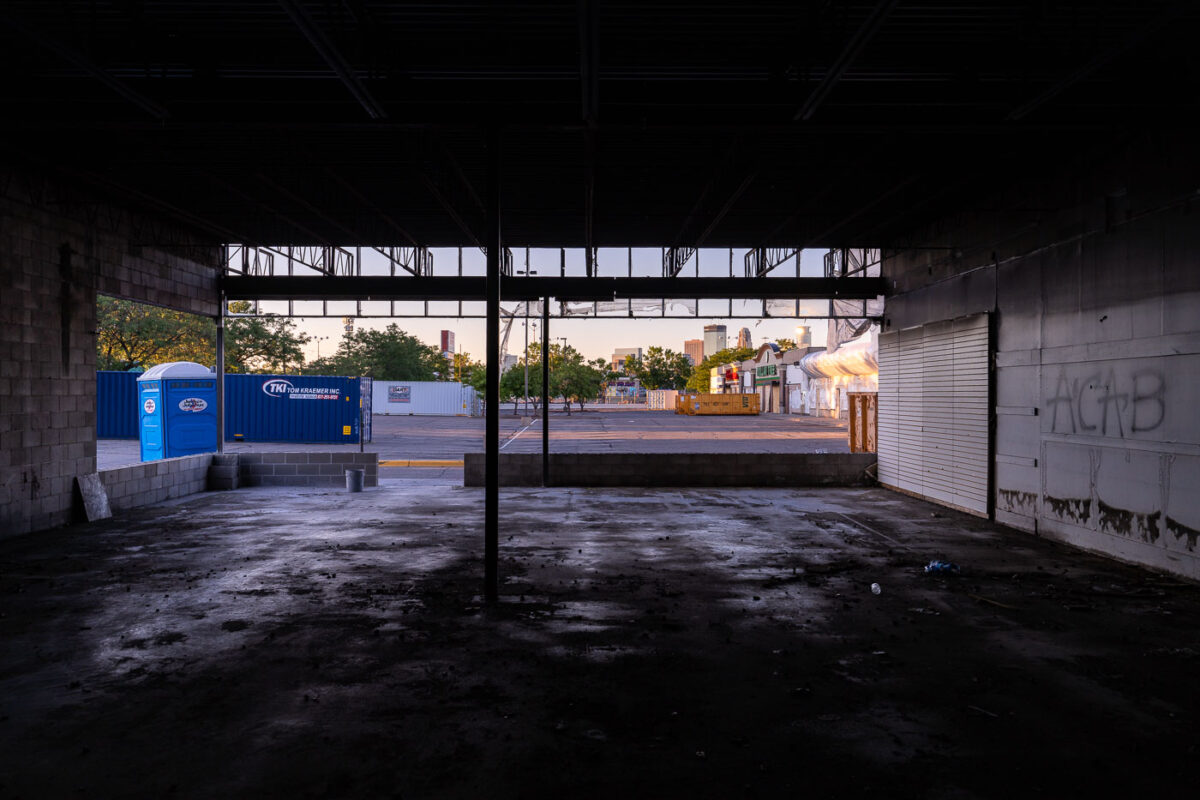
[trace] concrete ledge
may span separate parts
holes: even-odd
[[[205,491],[208,470],[213,458],[213,454],[200,454],[122,467],[99,472],[100,479],[109,495],[110,506],[113,511],[120,511]]]
[[[863,471],[877,460],[875,454],[863,453],[816,454],[812,453],[776,454],[672,453],[633,454],[629,453],[551,453],[550,458],[550,478],[552,486],[643,487],[742,486],[747,487],[856,486],[870,484]],[[500,453],[500,484],[504,486],[541,486],[541,455]],[[464,459],[464,486],[484,486],[484,453],[467,453]]]
[[[240,454],[239,484],[243,486],[345,486],[345,470],[353,468],[365,469],[364,486],[378,487],[378,453],[336,452],[320,452],[261,452]]]

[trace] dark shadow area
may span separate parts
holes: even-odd
[[[952,797],[1185,796],[1196,749],[1198,588],[1089,556],[882,490],[511,490],[502,495],[500,606],[480,606],[482,535],[478,492],[447,485],[398,484],[358,496],[319,490],[251,490],[193,497],[122,518],[0,542],[0,795],[7,797],[773,797]],[[921,566],[936,557],[959,563],[960,575],[926,576]]]

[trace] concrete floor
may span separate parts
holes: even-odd
[[[1192,797],[1200,727],[1200,590],[882,490],[503,490],[501,497],[502,604],[480,607],[482,491],[426,478],[391,482],[358,496],[327,490],[254,489],[195,496],[121,518],[0,541],[0,797],[309,797],[498,798],[555,797]],[[959,576],[925,576],[921,565],[945,557],[964,566]]]

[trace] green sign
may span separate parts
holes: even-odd
[[[755,383],[757,384],[774,382],[779,380],[778,366],[774,364],[757,366],[755,370]]]

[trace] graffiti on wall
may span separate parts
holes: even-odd
[[[1045,401],[1045,414],[1049,417],[1050,433],[1087,434],[1122,438],[1156,430],[1163,424],[1166,414],[1166,379],[1160,370],[1149,368],[1128,370],[1112,367],[1097,370],[1081,378],[1070,378],[1065,367],[1059,369],[1050,394]]]

